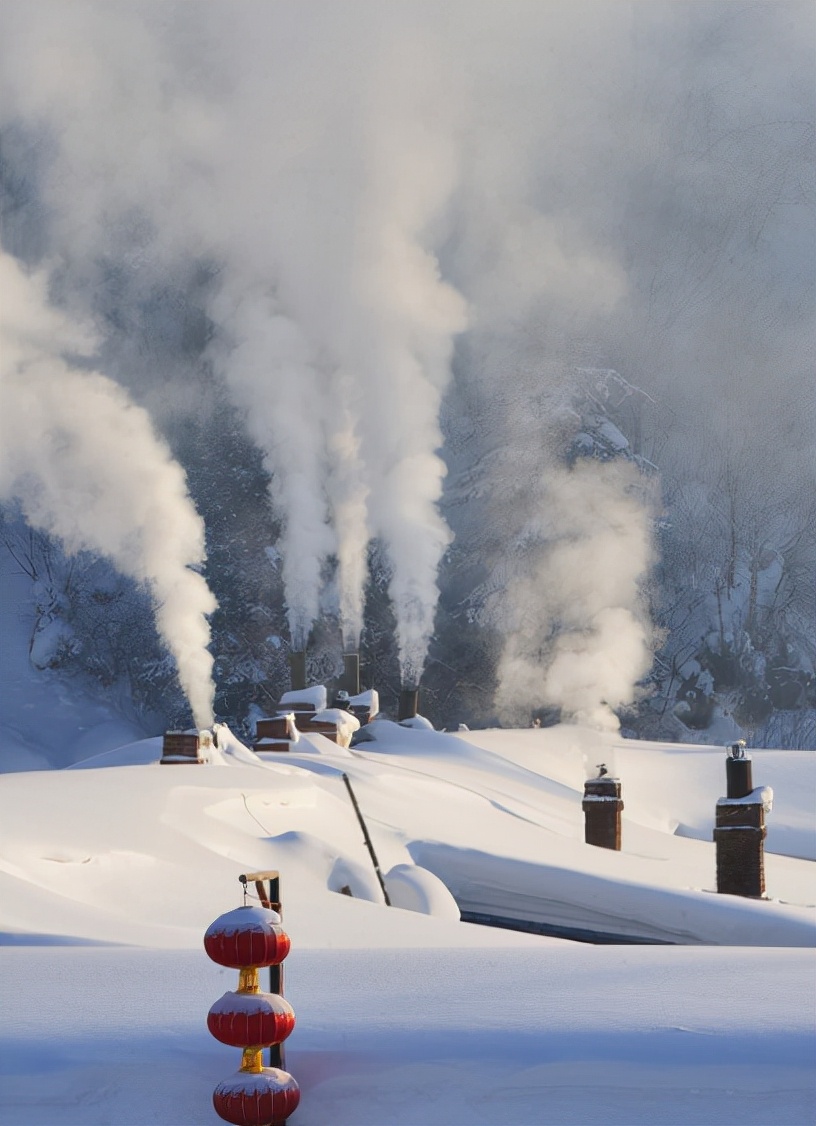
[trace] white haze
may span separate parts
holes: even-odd
[[[526,574],[516,576],[493,621],[509,639],[500,663],[497,707],[508,720],[520,708],[534,710],[543,700],[559,704],[570,719],[614,730],[619,723],[611,710],[631,701],[633,684],[648,670],[651,659],[649,618],[639,580],[653,563],[649,511],[639,492],[637,478],[630,465],[579,463],[571,470],[552,467],[547,475],[546,526],[539,529],[535,551],[525,551]]]
[[[61,258],[67,300],[92,308],[100,255],[132,257],[131,293],[147,289],[172,262],[197,257],[216,262],[219,280],[208,310],[218,329],[210,354],[264,454],[283,531],[284,576],[293,642],[300,647],[319,609],[323,562],[336,554],[344,638],[352,645],[360,632],[366,544],[379,535],[389,550],[404,679],[418,679],[433,628],[437,569],[452,536],[438,509],[445,476],[439,418],[455,354],[457,384],[483,425],[476,440],[489,446],[485,512],[507,550],[497,621],[515,622],[502,665],[501,702],[550,702],[587,717],[625,700],[649,657],[640,590],[651,563],[648,507],[623,476],[600,467],[569,473],[560,468],[577,363],[613,365],[664,403],[676,424],[654,459],[676,466],[699,419],[719,440],[775,394],[778,371],[786,381],[789,476],[812,471],[812,438],[795,403],[808,395],[802,280],[809,268],[796,237],[808,163],[801,132],[812,116],[812,10],[809,4],[644,4],[313,2],[306,4],[5,4],[4,117],[45,136],[49,161],[44,186],[49,251]]]
[[[214,611],[216,603],[203,578],[190,568],[204,561],[204,529],[188,495],[184,473],[155,434],[148,416],[118,385],[97,372],[73,367],[65,354],[88,354],[96,343],[93,334],[48,305],[45,276],[28,276],[12,257],[0,251],[0,500],[18,499],[28,523],[59,538],[69,551],[89,550],[111,558],[122,573],[146,584],[155,598],[157,627],[177,663],[179,678],[199,726],[210,726],[213,719],[212,659],[207,649],[210,635],[206,616]]]

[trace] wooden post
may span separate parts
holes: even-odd
[[[282,917],[282,906],[280,890],[280,873],[276,869],[261,872],[244,874],[238,877],[244,887],[250,881],[254,882],[257,894],[262,906],[277,912]],[[284,997],[284,969],[283,964],[269,966],[269,992]],[[285,1070],[285,1054],[283,1044],[269,1046],[270,1066]],[[268,891],[264,884],[264,880],[268,880]]]
[[[383,894],[385,904],[390,907],[391,905],[384,878],[381,871],[376,853],[365,822],[350,781],[347,775],[343,773],[342,777],[350,798],[368,850],[379,883]]]

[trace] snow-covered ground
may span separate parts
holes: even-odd
[[[159,765],[160,739],[132,743],[60,770],[19,772],[0,777],[0,971],[4,1000],[0,1121],[4,1126],[193,1125],[219,1121],[209,1103],[213,1086],[236,1068],[239,1053],[212,1040],[205,1026],[206,1011],[237,976],[209,962],[201,944],[207,924],[241,902],[239,873],[274,868],[281,870],[285,924],[294,945],[286,966],[286,991],[299,1021],[287,1047],[287,1066],[303,1087],[297,1126],[584,1123],[808,1123],[814,1121],[814,999],[816,755],[806,752],[753,752],[755,783],[774,787],[767,856],[768,903],[716,895],[711,824],[716,800],[725,788],[722,750],[633,743],[580,728],[445,734],[376,722],[373,741],[345,751],[318,735],[301,738],[294,753],[259,759],[223,731],[210,765]],[[584,778],[603,760],[622,778],[625,806],[621,854],[585,845],[580,801]],[[591,945],[458,922],[454,895],[462,908],[682,945]],[[434,912],[386,907],[342,778],[344,772],[354,785],[394,901]]]
[[[286,991],[299,1020],[287,1047],[287,1061],[304,1094],[292,1123],[309,1126],[499,1123],[804,1123],[813,1121],[814,957],[816,754],[754,751],[754,780],[775,789],[767,843],[768,903],[716,896],[711,822],[724,782],[723,752],[709,748],[633,743],[579,728],[445,734],[374,723],[374,740],[346,752],[318,735],[301,739],[295,753],[260,760],[224,733],[211,766],[160,766],[160,740],[138,741],[113,711],[53,674],[33,671],[25,657],[27,624],[18,614],[26,581],[5,560],[1,663],[4,722],[0,736],[0,776],[0,966],[5,1018],[0,1036],[0,1122],[5,1126],[136,1126],[216,1123],[210,1091],[236,1068],[238,1053],[215,1042],[205,1028],[206,1011],[236,976],[208,961],[201,940],[211,919],[240,902],[239,873],[250,869],[280,868],[292,953],[286,963]],[[621,777],[625,802],[623,852],[611,853],[584,845],[580,804],[583,782],[601,760]],[[458,908],[530,921],[682,945],[596,946],[460,923]],[[394,902],[434,912],[386,908],[341,776],[346,773],[359,797]]]

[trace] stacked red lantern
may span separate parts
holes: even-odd
[[[290,940],[282,928],[280,915],[268,908],[246,905],[219,917],[207,930],[204,940],[205,951],[214,962],[239,970],[238,991],[225,993],[211,1008],[206,1022],[213,1036],[223,1043],[244,1049],[241,1067],[235,1076],[219,1084],[213,1095],[213,1104],[220,1117],[237,1126],[281,1126],[297,1107],[300,1095],[298,1086],[291,1075],[279,1068],[263,1067],[263,1049],[283,1042],[294,1028],[295,1016],[291,1006],[279,995],[259,991],[258,968],[279,965],[289,953]]]

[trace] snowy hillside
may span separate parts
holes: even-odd
[[[812,1090],[813,1011],[801,1003],[803,983],[813,980],[816,930],[816,853],[809,825],[816,788],[816,756],[801,752],[754,753],[754,779],[776,789],[767,853],[768,903],[714,894],[714,853],[704,825],[725,782],[722,751],[637,744],[578,728],[443,734],[378,722],[374,741],[347,751],[318,736],[303,736],[295,753],[259,759],[223,731],[210,764],[161,766],[158,738],[113,749],[66,770],[10,774],[0,778],[2,978],[9,1003],[1,1055],[13,1077],[3,1080],[0,1120],[5,1126],[215,1123],[210,1090],[237,1066],[236,1053],[212,1041],[203,1022],[210,1004],[230,985],[232,973],[209,963],[200,944],[207,924],[240,902],[241,871],[280,869],[285,920],[294,947],[286,965],[286,991],[299,1021],[287,1047],[287,1064],[304,1093],[293,1123],[310,1126],[506,1123],[749,1123],[810,1121]],[[600,754],[621,776],[626,806],[621,854],[584,845],[580,802],[583,779]],[[690,946],[596,946],[457,922],[458,907]],[[341,776],[345,772],[355,788],[393,900],[421,910],[386,907]]]

